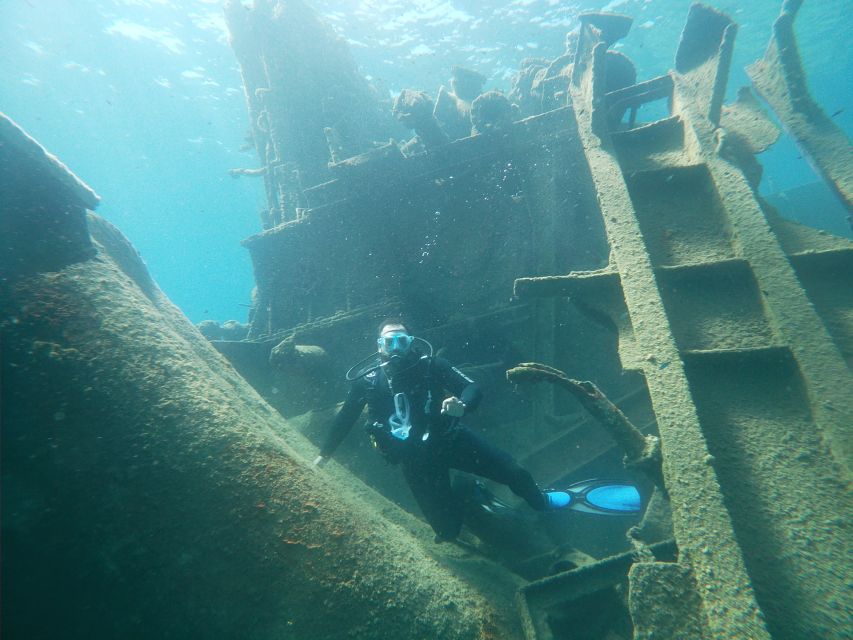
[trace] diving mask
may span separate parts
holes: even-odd
[[[404,332],[395,332],[379,337],[377,341],[380,352],[385,355],[400,355],[408,352],[414,340],[412,336]]]

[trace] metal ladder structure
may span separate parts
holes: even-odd
[[[603,91],[605,51],[629,31],[631,18],[610,14],[585,14],[569,89],[573,117],[596,191],[611,253],[610,266],[597,271],[515,281],[518,298],[565,296],[607,315],[620,333],[619,354],[625,368],[643,372],[661,436],[664,476],[671,506],[678,562],[643,561],[626,568],[635,638],[665,637],[842,638],[852,599],[838,570],[851,556],[849,476],[853,456],[850,343],[853,332],[853,243],[782,221],[764,209],[757,196],[753,154],[767,144],[767,118],[747,91],[733,107],[723,106],[736,26],[727,16],[700,5],[692,5],[677,53],[674,72],[607,95]],[[542,610],[576,596],[572,587],[560,599],[560,584],[525,586],[519,598],[529,638],[551,638]],[[670,117],[647,124],[614,128],[610,111],[668,99]]]

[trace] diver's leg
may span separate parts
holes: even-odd
[[[459,502],[452,492],[449,476],[449,467],[432,458],[427,460],[405,460],[401,466],[404,476],[424,516],[435,532],[437,541],[453,540],[458,536],[462,525],[462,514]]]
[[[452,468],[472,473],[508,486],[514,493],[522,498],[535,510],[546,510],[548,506],[548,499],[535,482],[530,473],[519,464],[510,454],[491,444],[465,427],[459,427],[453,432],[448,461]]]

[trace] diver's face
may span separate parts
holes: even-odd
[[[379,350],[383,357],[388,358],[401,357],[406,355],[410,352],[413,339],[406,329],[403,325],[386,325],[383,330],[378,339]]]

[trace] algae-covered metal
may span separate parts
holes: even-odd
[[[35,237],[40,247],[28,254],[22,250],[0,280],[0,360],[2,415],[0,478],[3,492],[0,633],[5,638],[291,638],[431,638],[485,640],[519,635],[511,604],[517,581],[506,573],[474,585],[423,548],[417,522],[333,465],[321,474],[310,465],[312,445],[258,396],[153,283],[141,258],[118,229],[83,208],[97,204],[95,194],[18,128],[0,118],[1,157],[17,167],[16,194],[0,211],[0,225],[20,231],[4,243]],[[51,248],[55,260],[43,260]]]
[[[565,54],[552,61],[528,61],[513,84],[511,111],[498,95],[469,97],[440,136],[448,96],[430,117],[424,92],[409,92],[397,112],[420,110],[416,137],[404,144],[389,143],[347,159],[330,137],[327,179],[298,189],[299,215],[244,241],[254,261],[258,290],[250,347],[270,353],[278,343],[321,347],[330,368],[343,370],[369,347],[373,323],[386,313],[403,313],[425,337],[477,376],[489,393],[482,417],[492,440],[512,449],[536,477],[550,480],[602,464],[616,444],[593,419],[546,386],[529,396],[512,395],[502,372],[522,361],[536,360],[597,381],[644,434],[660,437],[664,489],[654,503],[668,504],[675,552],[656,555],[638,543],[638,555],[595,562],[557,580],[543,577],[519,593],[521,617],[528,638],[559,637],[555,621],[592,588],[628,587],[628,614],[635,638],[718,637],[772,638],[844,637],[853,605],[842,570],[853,556],[850,494],[853,344],[853,243],[782,220],[756,193],[762,169],[756,157],[780,135],[758,99],[745,87],[734,104],[724,104],[737,26],[728,16],[702,5],[691,6],[672,72],[639,83],[629,58],[609,48],[630,32],[631,18],[614,14],[587,14]],[[764,62],[751,68],[754,83],[779,118],[809,150],[809,140],[832,140],[832,158],[810,151],[844,198],[850,146],[805,97],[790,26],[796,3],[787,3]],[[352,469],[384,484],[356,446],[342,455]],[[790,105],[768,95],[769,77],[786,79]],[[667,117],[644,123],[643,105],[666,100]],[[306,411],[284,391],[276,405],[286,414]],[[473,126],[470,113],[488,113],[487,105],[501,115]],[[334,395],[314,409],[333,407]],[[663,533],[649,543],[668,544]]]
[[[794,32],[794,22],[803,0],[787,0],[773,26],[773,34],[763,58],[746,68],[753,83],[762,96],[771,106],[784,126],[807,153],[828,183],[840,197],[849,211],[853,211],[853,148],[843,131],[828,117],[810,95]]]
[[[735,152],[730,154],[731,132],[720,127],[723,99],[736,26],[722,14],[694,4],[688,18],[671,76],[671,117],[636,129],[608,131],[606,118],[597,116],[615,96],[602,93],[596,80],[616,17],[589,15],[582,30],[572,94],[575,115],[599,199],[611,249],[611,266],[599,275],[573,274],[562,279],[563,292],[612,314],[622,312],[613,297],[599,295],[619,281],[630,323],[613,318],[625,342],[619,346],[624,366],[643,370],[657,418],[680,566],[693,576],[688,580],[674,567],[662,567],[654,579],[639,565],[630,572],[631,604],[650,609],[661,592],[656,583],[668,581],[698,596],[680,599],[681,606],[699,606],[706,637],[844,637],[851,596],[836,568],[851,552],[849,525],[850,501],[845,489],[851,461],[851,374],[846,362],[851,326],[833,320],[850,312],[850,282],[840,265],[850,264],[853,248],[848,240],[825,238],[781,221],[761,208]],[[832,282],[817,286],[801,266],[808,256]],[[533,280],[524,284],[525,291],[554,291],[555,282]],[[827,288],[835,291],[824,315],[816,311],[815,297],[823,297]],[[794,251],[786,250],[792,243],[773,232],[781,227],[805,243]],[[650,626],[634,637],[671,637],[667,630]],[[597,289],[586,282],[601,281]]]

